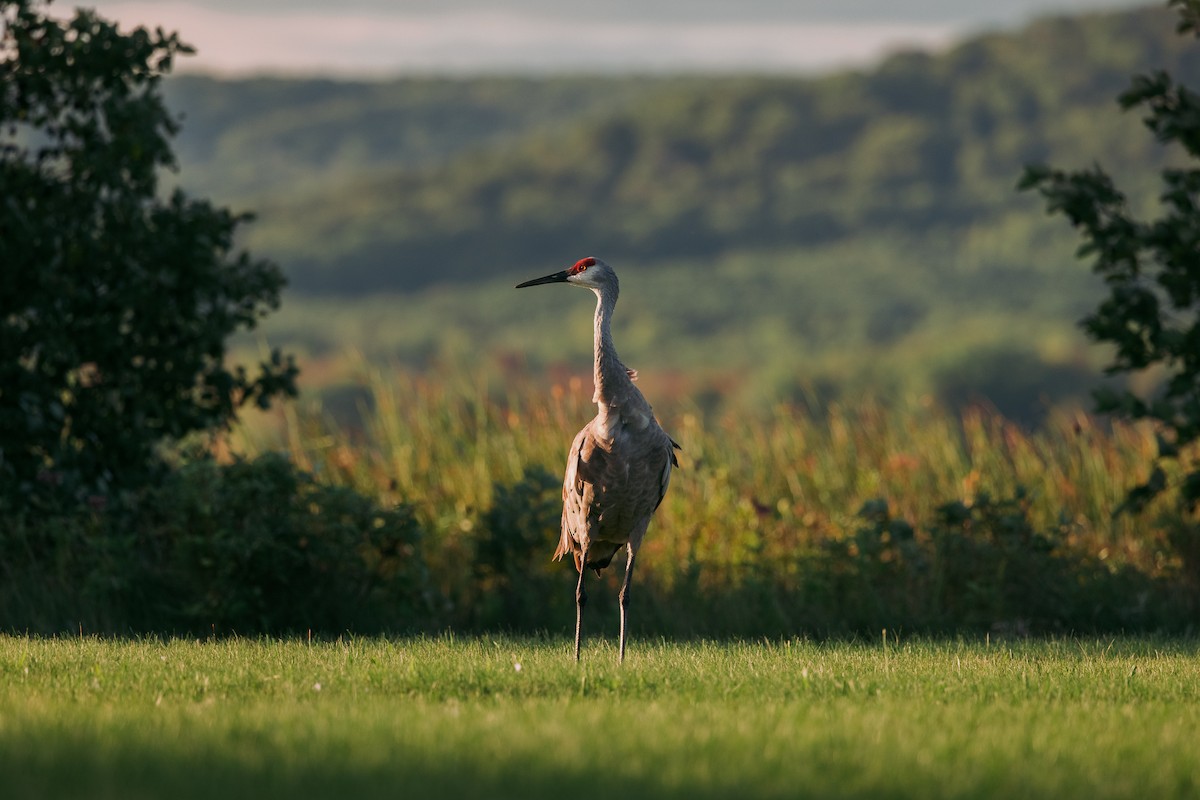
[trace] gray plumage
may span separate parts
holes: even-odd
[[[561,281],[589,288],[597,295],[594,332],[594,375],[597,415],[576,435],[568,455],[563,490],[563,507],[560,542],[554,556],[556,560],[571,554],[578,572],[575,659],[579,660],[582,637],[582,611],[587,599],[583,580],[586,569],[604,570],[623,546],[629,555],[620,596],[621,619],[619,657],[623,662],[626,645],[626,620],[634,562],[652,515],[661,502],[668,488],[672,466],[679,466],[673,451],[679,447],[658,424],[650,405],[634,384],[637,375],[619,361],[611,337],[610,324],[620,288],[615,272],[604,262],[589,256],[566,270],[520,284],[517,288]]]

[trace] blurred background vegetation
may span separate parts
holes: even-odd
[[[1193,522],[1163,497],[1141,517],[1114,516],[1127,488],[1145,479],[1157,448],[1153,430],[1094,418],[1082,411],[1109,355],[1087,343],[1076,324],[1104,290],[1075,255],[1077,236],[1016,185],[1024,164],[1041,160],[1069,169],[1102,160],[1140,208],[1152,210],[1168,153],[1114,99],[1135,73],[1163,67],[1184,84],[1200,85],[1200,47],[1175,33],[1176,14],[1159,8],[1039,20],[1018,31],[977,36],[941,53],[898,53],[874,68],[815,77],[679,77],[411,78],[383,81],[173,76],[162,84],[169,106],[183,117],[172,184],[258,217],[240,243],[280,264],[290,281],[280,310],[235,343],[234,357],[250,361],[276,347],[300,356],[302,400],[172,448],[169,476],[104,509],[0,507],[0,626],[28,630],[267,632],[439,629],[566,630],[571,618],[570,568],[548,562],[558,523],[561,461],[573,433],[590,417],[591,299],[578,292],[513,292],[512,285],[594,253],[616,265],[623,285],[614,338],[667,429],[684,445],[683,463],[644,547],[635,633],[660,635],[877,634],[881,626],[931,631],[1192,630],[1200,591],[1200,555]],[[615,624],[616,569],[588,612]]]
[[[266,323],[265,337],[307,355],[310,390],[345,383],[346,351],[417,367],[443,362],[502,373],[516,365],[587,373],[589,308],[585,298],[511,292],[513,283],[595,253],[619,267],[624,289],[617,330],[623,359],[641,369],[652,396],[684,391],[714,408],[728,402],[762,408],[782,399],[928,394],[954,407],[978,399],[1021,421],[1035,424],[1052,404],[1084,398],[1106,355],[1085,346],[1074,322],[1097,301],[1101,288],[1072,255],[1077,243],[1067,226],[1046,217],[1037,199],[1012,190],[1024,164],[1041,160],[1068,168],[1102,160],[1138,204],[1155,204],[1154,173],[1168,157],[1132,114],[1117,113],[1114,98],[1134,72],[1163,67],[1187,84],[1200,77],[1200,50],[1174,32],[1175,14],[1162,7],[1041,20],[1017,31],[979,36],[941,53],[902,52],[870,70],[815,78],[729,77],[415,78],[381,82],[182,76],[167,82],[168,101],[184,116],[179,183],[259,216],[244,243],[283,264],[291,282],[282,311]]]

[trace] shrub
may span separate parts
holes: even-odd
[[[956,501],[942,504],[924,530],[891,516],[886,501],[869,501],[858,513],[864,523],[851,538],[824,542],[820,556],[810,567],[819,598],[824,598],[833,620],[850,630],[870,632],[886,627],[932,631],[983,630],[1024,633],[1072,630],[1117,630],[1153,627],[1172,617],[1167,607],[1173,602],[1165,588],[1131,567],[1112,567],[1068,545],[1063,530],[1038,531],[1029,519],[1029,500],[1020,488],[1012,497],[996,499],[982,492],[972,502]]]
[[[45,632],[115,630],[125,630],[123,614],[116,604],[116,596],[120,589],[120,567],[113,563],[115,543],[107,538],[113,527],[108,515],[73,504],[68,511],[41,503],[36,510],[14,508],[0,499],[0,630]]]
[[[276,454],[222,466],[207,460],[192,462],[169,474],[159,485],[143,490],[129,506],[98,510],[71,509],[37,516],[10,508],[4,510],[5,531],[0,537],[0,628],[57,632],[83,626],[92,631],[119,632],[267,633],[404,631],[438,626],[430,611],[436,604],[423,557],[421,529],[407,505],[385,509],[349,489],[323,486]]]
[[[558,542],[562,507],[562,480],[536,465],[526,470],[519,482],[495,485],[493,504],[481,517],[477,526],[474,564],[476,597],[471,605],[472,625],[512,630],[562,627],[571,617],[574,602],[573,581],[563,563],[552,561],[553,549]]]
[[[159,619],[186,628],[240,633],[361,630],[402,630],[429,625],[433,597],[420,551],[422,532],[408,506],[383,509],[350,489],[320,485],[280,455],[265,455],[253,461],[239,461],[223,467],[206,460],[186,465],[144,496],[139,513],[138,544],[143,601],[154,611],[150,627]]]
[[[805,590],[802,605],[810,605],[810,614],[828,626],[849,630],[865,630],[915,623],[925,615],[922,584],[927,580],[929,553],[914,540],[914,529],[907,521],[893,518],[886,500],[876,499],[864,504],[857,514],[864,524],[850,537],[821,540],[812,558],[804,560]]]

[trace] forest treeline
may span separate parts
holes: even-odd
[[[1200,53],[1164,7],[1043,20],[1016,31],[976,36],[942,53],[898,53],[872,69],[814,77],[545,77],[412,78],[371,82],[269,78],[226,80],[186,74],[165,82],[168,100],[185,118],[177,141],[183,187],[258,214],[241,238],[250,248],[279,262],[291,282],[282,308],[262,329],[272,343],[327,362],[306,375],[310,390],[347,382],[346,350],[418,367],[447,362],[487,369],[586,369],[590,339],[584,300],[511,292],[512,284],[593,253],[618,266],[624,288],[617,324],[622,355],[662,391],[684,392],[711,403],[812,402],[867,393],[881,397],[929,394],[953,407],[981,397],[1023,421],[1038,421],[1049,403],[1084,402],[1098,380],[1103,354],[1087,345],[1074,323],[1097,302],[1101,286],[1075,258],[1076,238],[1015,185],[1026,162],[1043,161],[1069,167],[1102,161],[1140,203],[1154,203],[1154,175],[1167,156],[1134,114],[1120,114],[1114,99],[1136,72],[1163,67],[1186,83],[1200,77]]]
[[[763,77],[475,79],[409,79],[377,83],[268,79],[233,81],[184,76],[169,85],[170,99],[186,116],[180,143],[184,183],[236,202],[252,202],[261,217],[248,242],[284,262],[297,292],[359,294],[513,272],[531,264],[596,250],[614,261],[690,259],[702,264],[733,251],[805,248],[893,231],[924,238],[1012,226],[1011,216],[1039,217],[1037,205],[1013,192],[1015,179],[1026,162],[1085,163],[1100,156],[1120,172],[1143,173],[1162,159],[1152,140],[1139,134],[1137,120],[1113,114],[1113,98],[1134,72],[1163,67],[1185,82],[1200,75],[1200,51],[1174,32],[1174,17],[1164,8],[1043,20],[1017,31],[975,37],[944,53],[894,54],[875,69],[814,78]],[[1028,253],[1036,227],[1030,225],[1011,248]]]

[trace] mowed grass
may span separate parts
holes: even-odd
[[[93,797],[573,797],[1186,797],[1200,794],[1200,642],[1157,639],[836,643],[797,641],[742,643],[634,643],[627,664],[618,668],[612,642],[593,641],[577,667],[563,639],[360,639],[314,643],[269,640],[133,641],[0,637],[0,766],[4,798]]]

